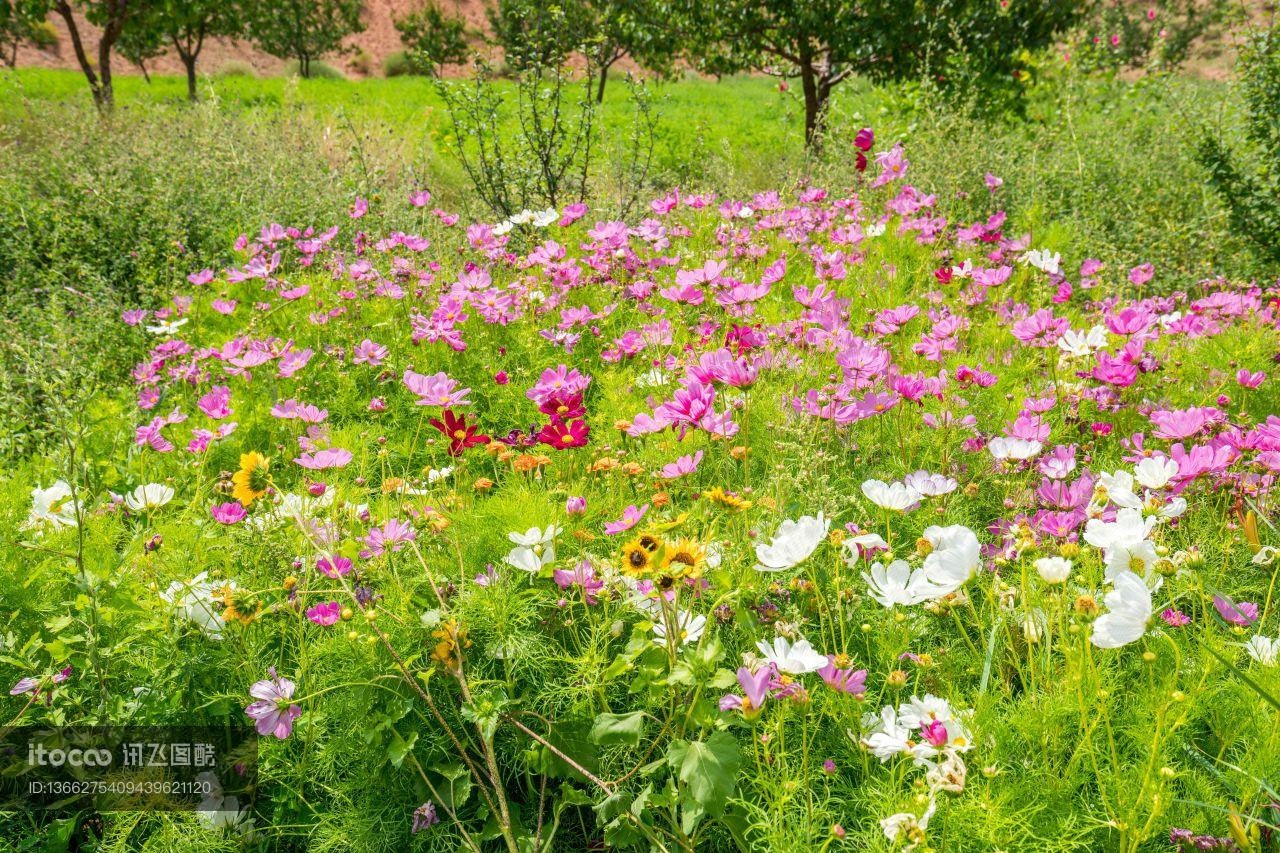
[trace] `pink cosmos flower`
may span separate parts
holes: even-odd
[[[364,339],[354,347],[352,361],[356,364],[367,364],[377,367],[389,356],[389,350],[384,346],[376,343],[368,339]]]
[[[827,665],[817,670],[819,675],[827,685],[836,690],[858,697],[864,696],[866,690],[866,680],[868,673],[866,669],[856,670],[849,668],[841,669],[836,666],[835,657],[829,655]]]
[[[594,570],[588,561],[583,560],[571,571],[560,569],[553,570],[553,581],[562,589],[568,589],[574,586],[581,587],[585,604],[594,605],[598,600],[596,594],[604,588],[604,582],[595,576]]]
[[[331,557],[321,557],[316,562],[316,569],[328,577],[335,579],[346,575],[352,570],[353,564],[349,558],[339,555]]]
[[[230,405],[231,393],[229,388],[225,386],[214,386],[210,391],[198,399],[197,405],[204,414],[213,419],[221,419],[230,416],[232,412]]]
[[[380,556],[388,551],[395,552],[401,551],[407,543],[416,539],[416,532],[408,523],[397,519],[390,519],[381,527],[374,527],[363,540],[368,548],[361,552],[361,557]]]
[[[409,196],[409,201],[412,206],[416,208],[421,208],[426,206],[430,203],[432,196],[428,190],[423,189],[411,192]]]
[[[1261,371],[1251,372],[1242,368],[1237,373],[1236,377],[1239,384],[1243,387],[1251,389],[1256,389],[1266,380],[1266,373]]]
[[[615,535],[631,529],[643,518],[649,507],[649,503],[637,508],[634,504],[628,506],[624,512],[622,518],[616,521],[608,522],[604,525],[604,532],[609,535]]]
[[[318,625],[326,627],[336,624],[341,616],[341,605],[336,601],[325,603],[320,603],[308,609],[305,614],[310,621]]]
[[[579,515],[585,513],[587,503],[585,497],[577,496],[572,496],[567,498],[565,507],[567,515]]]
[[[1128,280],[1135,286],[1140,286],[1150,281],[1154,276],[1154,266],[1148,262],[1131,269],[1128,276]],[[1113,37],[1118,41],[1118,37]]]
[[[864,153],[870,151],[874,144],[874,132],[872,128],[868,127],[864,127],[857,132],[854,139],[854,146],[860,151]]]
[[[659,476],[663,479],[674,479],[694,473],[699,466],[704,456],[703,450],[698,450],[694,454],[681,456],[675,461],[667,464],[661,469]]]
[[[303,453],[292,461],[308,470],[323,470],[345,466],[354,458],[350,451],[340,448],[329,448],[312,453]]]
[[[1219,615],[1227,622],[1233,625],[1245,627],[1252,625],[1258,620],[1259,608],[1257,604],[1250,602],[1234,602],[1224,596],[1215,594],[1213,598],[1213,604]]]
[[[238,523],[245,518],[247,514],[242,504],[238,501],[233,501],[215,505],[211,507],[211,515],[218,522],[225,525],[230,525]]]
[[[268,671],[269,679],[259,681],[252,685],[249,692],[255,700],[245,708],[245,714],[255,721],[257,732],[264,736],[271,735],[280,740],[287,739],[291,733],[294,721],[302,714],[300,706],[291,702],[296,686],[291,680],[278,677],[275,668],[271,667]]]
[[[468,398],[471,388],[457,389],[458,382],[442,371],[433,375],[420,374],[407,369],[403,375],[404,384],[418,397],[416,404],[420,406],[445,407],[449,408],[471,404]]]

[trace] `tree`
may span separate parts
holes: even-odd
[[[264,52],[282,59],[296,59],[301,77],[311,77],[311,61],[340,49],[344,38],[365,29],[361,20],[362,0],[253,0],[248,17],[249,36]]]
[[[668,71],[681,44],[681,34],[674,8],[665,0],[584,0],[587,35],[586,49],[592,70],[598,75],[597,102],[602,102],[610,68],[621,59],[629,57],[646,68],[660,72]]]
[[[38,29],[44,22],[49,10],[48,0],[0,0],[0,61],[12,69],[16,64],[17,50],[22,43],[36,40],[38,36]]]
[[[469,54],[465,23],[461,18],[446,15],[434,1],[429,3],[407,17],[395,20],[395,26],[407,51],[411,66],[418,72],[424,71],[436,75],[442,65],[463,63]]]
[[[74,9],[71,0],[55,0],[53,9],[64,19],[77,61],[90,86],[95,104],[102,112],[109,112],[114,106],[114,97],[111,67],[112,50],[124,31],[126,25],[141,4],[139,0],[77,0]],[[86,19],[100,29],[96,65],[90,60],[75,15],[75,8],[81,9]]]
[[[589,35],[589,19],[585,4],[579,0],[499,0],[487,12],[494,39],[502,46],[507,65],[517,72],[561,66],[570,53],[582,49]]]
[[[186,70],[189,99],[193,101],[198,98],[196,68],[198,59],[207,39],[218,36],[235,38],[242,35],[245,29],[243,8],[238,3],[225,0],[153,0],[140,9],[121,37],[118,49],[122,56],[138,65],[172,47]]]
[[[752,68],[799,79],[805,106],[805,142],[810,148],[820,145],[821,127],[833,87],[857,73],[878,80],[924,78],[945,86],[958,63],[988,77],[1011,76],[1017,70],[1019,53],[1046,47],[1082,14],[1087,5],[1063,0],[903,0],[707,0],[690,13],[707,69],[721,73]]]

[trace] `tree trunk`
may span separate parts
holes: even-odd
[[[816,153],[821,144],[821,119],[825,104],[823,97],[824,91],[819,84],[818,76],[811,57],[802,54],[800,67],[800,73],[805,109],[805,144],[807,149]]]
[[[77,61],[90,87],[95,105],[102,110],[102,99],[100,95],[100,82],[98,77],[89,61],[81,36],[68,0],[58,0],[55,8],[59,15],[64,19]]]
[[[196,69],[196,59],[195,55],[180,54],[181,58],[186,70],[188,97],[190,102],[196,102],[198,99]]]
[[[609,65],[602,65],[599,72],[599,78],[596,97],[598,103],[603,103],[604,93],[608,75]]]

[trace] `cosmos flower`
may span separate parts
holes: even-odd
[[[784,520],[777,532],[769,543],[756,545],[757,570],[767,572],[787,571],[805,561],[816,549],[826,536],[831,524],[820,511],[816,516],[803,516],[797,520]]]
[[[268,679],[259,681],[252,685],[249,692],[255,700],[245,708],[246,715],[255,722],[256,729],[261,736],[273,736],[280,740],[287,739],[292,732],[294,722],[301,713],[301,707],[291,701],[295,691],[295,684],[290,680],[277,676],[275,668],[271,667],[268,671]]]

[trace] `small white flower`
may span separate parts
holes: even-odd
[[[891,706],[885,706],[878,715],[868,714],[863,717],[863,725],[872,729],[861,741],[872,753],[883,762],[909,751],[911,747],[911,729],[899,721],[897,710]]]
[[[37,486],[32,489],[32,505],[27,518],[23,525],[23,529],[38,530],[46,526],[57,528],[76,526],[78,517],[77,508],[72,498],[72,489],[66,481],[60,479],[47,489]]]
[[[533,219],[536,213],[528,209],[524,209],[519,212],[509,217],[508,221],[514,225],[522,225],[530,223]]]
[[[1122,507],[1117,513],[1114,522],[1105,522],[1099,519],[1091,519],[1087,522],[1084,537],[1087,543],[1103,550],[1103,555],[1106,565],[1105,578],[1112,582],[1121,572],[1136,572],[1145,577],[1149,574],[1158,558],[1155,544],[1146,539],[1157,522],[1157,518],[1143,517],[1141,510]]]
[[[179,328],[188,322],[188,318],[183,318],[172,321],[162,321],[155,325],[149,325],[145,327],[148,332],[157,335],[167,336],[176,334]]]
[[[981,564],[980,545],[974,532],[961,524],[946,527],[932,526],[924,530],[923,537],[934,547],[924,560],[923,569],[926,578],[945,595],[955,591],[975,575]]]
[[[225,623],[222,617],[223,606],[215,601],[216,594],[227,586],[234,588],[234,584],[216,584],[209,581],[207,572],[202,572],[188,581],[173,581],[165,591],[160,593],[160,598],[171,606],[176,615],[194,624],[210,639],[220,640]]]
[[[523,533],[513,532],[508,534],[508,539],[517,546],[509,552],[505,558],[506,563],[529,573],[536,573],[544,566],[555,561],[554,537],[561,531],[554,525],[549,525],[545,530],[537,527],[532,527]]]
[[[1152,614],[1152,595],[1145,582],[1133,572],[1123,571],[1114,578],[1114,589],[1105,596],[1104,602],[1108,612],[1099,617],[1093,624],[1092,643],[1099,648],[1117,648],[1141,639]]]
[[[152,511],[165,505],[173,499],[176,491],[167,485],[156,483],[151,483],[139,486],[123,499],[125,504],[132,512]]]
[[[930,582],[923,568],[918,568],[913,571],[905,560],[896,560],[887,566],[882,563],[874,563],[870,573],[863,573],[862,577],[868,585],[870,595],[885,608],[892,609],[895,605],[911,606],[943,596],[945,592]]]
[[[1042,446],[1041,442],[1013,437],[1000,436],[992,439],[988,444],[988,448],[993,457],[999,460],[1006,460],[1010,459],[1022,461],[1033,457],[1040,453]]]
[[[1095,325],[1086,332],[1081,332],[1071,329],[1058,339],[1058,347],[1066,355],[1070,357],[1086,357],[1105,346],[1107,342],[1107,329],[1100,325]]]
[[[1022,255],[1022,260],[1029,265],[1049,274],[1057,275],[1061,274],[1061,255],[1057,252],[1052,253],[1047,250],[1031,250]]]
[[[804,516],[797,520],[785,520],[769,544],[756,545],[757,570],[768,572],[784,571],[798,565],[810,556],[828,533],[830,523],[820,511],[816,516]]]
[[[1243,645],[1248,654],[1255,662],[1268,667],[1275,667],[1280,659],[1280,638],[1269,638],[1259,635],[1255,635]]]
[[[707,618],[703,615],[696,615],[688,611],[681,610],[676,612],[675,627],[678,633],[678,645],[683,646],[690,643],[697,643],[703,634],[707,623]],[[656,644],[665,646],[667,641],[667,626],[663,618],[658,618],[652,628]]]
[[[889,483],[874,479],[869,479],[862,484],[861,488],[864,495],[873,503],[882,508],[895,511],[905,511],[915,506],[921,500],[922,496],[919,492],[907,485],[899,482]]]
[[[492,233],[496,236],[502,236],[510,232],[514,226],[513,222],[510,220],[505,220],[493,226]]]
[[[796,675],[813,672],[824,667],[829,663],[827,657],[815,651],[806,639],[800,638],[792,645],[785,637],[776,637],[771,645],[765,640],[758,641],[757,646],[764,660],[774,664],[780,672]]]
[[[948,494],[958,487],[957,481],[944,475],[921,470],[908,475],[904,479],[904,485],[925,497],[934,497]]]
[[[886,230],[886,225],[882,222],[869,223],[864,229],[863,228],[865,237],[871,238],[878,237],[884,234]]]
[[[1134,477],[1139,484],[1148,489],[1158,490],[1164,488],[1177,474],[1179,469],[1176,462],[1167,457],[1148,457],[1139,461],[1135,466]]]
[[[548,226],[559,220],[560,216],[559,212],[554,208],[548,208],[548,209],[535,213],[531,220],[534,225],[538,227],[543,228]]]
[[[1065,582],[1074,566],[1070,560],[1060,557],[1044,557],[1036,560],[1034,565],[1041,578],[1047,583],[1056,584]]]

